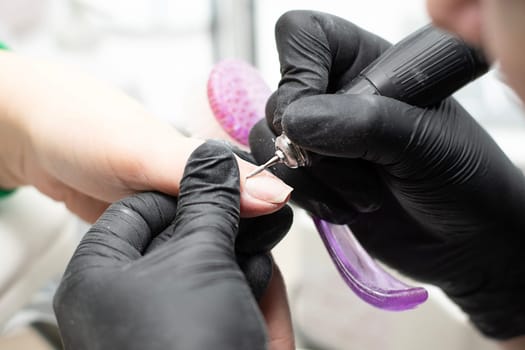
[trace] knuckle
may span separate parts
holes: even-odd
[[[364,95],[361,97],[364,103],[362,104],[369,110],[365,113],[356,113],[354,117],[355,117],[356,129],[361,131],[365,135],[375,135],[383,129],[384,123],[384,108],[376,96],[371,96]]]
[[[309,11],[301,10],[292,10],[286,12],[277,20],[275,28],[276,28],[276,32],[287,32],[296,28],[300,28],[305,22],[305,19],[309,17]]]

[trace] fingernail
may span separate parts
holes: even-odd
[[[287,185],[276,177],[264,175],[258,175],[246,180],[245,185],[245,191],[250,195],[260,200],[274,204],[280,204],[284,202],[288,199],[293,188]]]

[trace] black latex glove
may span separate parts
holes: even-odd
[[[287,205],[273,213],[262,216],[250,218],[242,218],[240,221],[239,232],[235,242],[235,250],[238,262],[247,279],[253,293],[258,301],[261,297],[266,290],[272,276],[273,268],[273,261],[269,253],[272,248],[286,235],[291,226],[293,219],[293,210]],[[251,153],[245,151],[223,140],[210,140],[209,143],[218,143],[228,148],[240,158],[253,164],[257,164]]]
[[[236,161],[230,150],[220,143],[208,142],[194,151],[189,160],[181,183],[179,199],[157,193],[143,193],[125,199],[112,205],[93,226],[83,239],[67,268],[54,300],[54,306],[65,349],[138,349],[159,350],[176,349],[266,349],[266,339],[264,321],[235,256],[234,244],[239,228],[239,173]],[[289,228],[291,218],[290,214],[283,220],[274,220],[269,227],[280,236]],[[256,250],[254,244],[246,250]],[[250,222],[245,227],[253,227]]]
[[[275,168],[275,173],[294,188],[293,199],[315,215],[337,222],[346,222],[368,251],[386,263],[413,277],[439,286],[468,314],[475,325],[486,335],[503,339],[525,334],[525,262],[523,258],[525,219],[525,183],[521,171],[516,168],[484,130],[454,100],[449,99],[432,108],[421,109],[381,96],[333,95],[389,46],[385,41],[338,17],[316,12],[296,11],[285,14],[278,22],[276,32],[282,76],[279,87],[267,105],[268,123],[259,123],[252,132],[250,140],[253,154],[260,163],[274,153],[272,138],[283,129],[294,143],[315,154],[313,167],[293,170],[280,165]]]
[[[273,261],[268,252],[284,237],[290,228],[293,220],[293,213],[291,207],[286,205],[276,212],[268,215],[258,217],[241,219],[240,223],[239,232],[235,244],[235,249],[238,262],[247,279],[253,293],[257,300],[261,298],[267,287],[272,276],[273,268]],[[251,154],[223,140],[210,142],[218,142],[230,149],[240,158],[253,164],[258,164]]]

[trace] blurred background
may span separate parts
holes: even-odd
[[[194,0],[187,2],[170,0],[0,0],[0,40],[19,53],[76,66],[121,89],[141,102],[158,117],[168,120],[184,133],[203,137],[223,135],[211,114],[206,98],[206,81],[213,64],[224,58],[241,58],[260,69],[270,87],[275,88],[279,79],[279,67],[274,41],[274,24],[280,15],[290,9],[313,9],[337,14],[393,42],[397,41],[428,22],[424,0],[313,1],[283,0]],[[275,258],[283,271],[288,287],[298,346],[306,349],[495,349],[494,345],[480,337],[468,324],[463,314],[438,291],[429,286],[430,300],[413,312],[394,313],[377,310],[357,299],[340,278],[307,215],[298,209],[293,230],[275,250]],[[55,286],[78,240],[87,229],[87,225],[68,213],[63,206],[44,197],[31,188],[24,188],[0,203],[0,349],[59,349],[50,306]],[[501,83],[496,69],[457,93],[457,98],[487,129],[516,163],[525,169],[525,153],[520,154],[524,141],[519,136],[525,129],[522,107],[510,90]]]

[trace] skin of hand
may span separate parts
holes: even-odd
[[[267,107],[267,122],[258,123],[250,136],[251,152],[259,162],[266,160],[273,152],[273,139],[282,129],[294,143],[311,152],[313,158],[312,167],[293,170],[276,165],[274,173],[295,187],[293,200],[317,216],[331,221],[348,224],[367,251],[391,266],[415,278],[437,285],[470,316],[471,321],[486,335],[501,340],[511,339],[525,334],[521,297],[525,272],[521,248],[525,242],[522,233],[525,222],[522,212],[525,205],[525,180],[520,170],[512,164],[490,137],[464,109],[450,98],[426,110],[381,96],[334,94],[389,46],[385,41],[336,16],[311,11],[294,11],[284,15],[277,23],[276,33],[282,76],[278,91],[272,95]]]
[[[290,310],[284,281],[279,269],[275,264],[273,271],[273,275],[271,280],[265,293],[260,301],[260,307],[266,322],[269,340],[268,345],[269,350],[295,350],[294,334],[293,330]]]
[[[498,61],[505,80],[517,93],[523,102],[525,100],[525,68],[523,62],[525,62],[525,46],[522,41],[525,34],[525,23],[523,19],[525,15],[525,2],[521,0],[427,0],[427,8],[432,19],[437,25],[456,33],[475,44],[481,45],[492,58]]]
[[[87,221],[93,222],[111,202],[140,191],[153,190],[177,196],[184,166],[189,155],[203,141],[182,136],[167,123],[153,117],[139,104],[120,92],[73,69],[30,59],[8,52],[0,52],[0,63],[3,79],[0,101],[0,188],[6,189],[28,184],[34,186],[53,199],[64,202],[69,209]],[[243,217],[251,217],[276,211],[287,201],[291,188],[270,174],[245,182],[245,177],[255,166],[239,159],[241,174],[241,212]]]
[[[266,337],[265,322],[235,256],[234,247],[237,234],[255,234],[242,229],[242,219],[239,226],[240,201],[239,170],[234,156],[230,149],[218,142],[206,142],[192,153],[185,170],[178,199],[158,192],[145,192],[124,199],[110,206],[84,237],[67,268],[54,300],[54,306],[65,349],[163,349],[266,349],[272,340],[271,349],[292,349],[288,344],[285,348],[278,337],[272,337],[274,320],[290,320],[281,276],[277,269],[262,304],[269,324],[270,338]],[[290,214],[285,220],[274,220],[274,225],[286,232],[292,222]]]

